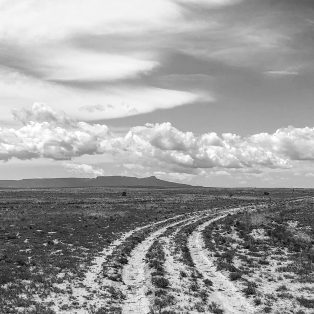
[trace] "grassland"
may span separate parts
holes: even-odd
[[[209,189],[131,189],[78,188],[74,189],[0,190],[0,313],[132,313],[145,313],[145,308],[152,313],[222,313],[223,309],[214,297],[215,285],[197,266],[200,261],[193,253],[193,239],[198,237],[197,229],[203,237],[205,248],[219,272],[231,281],[254,308],[264,312],[284,309],[287,304],[293,304],[300,312],[309,313],[313,308],[312,291],[313,243],[313,218],[312,203],[307,199],[314,194],[311,190],[269,190],[247,189],[243,190]],[[259,277],[261,272],[260,267],[270,276],[274,270],[278,279],[272,287],[275,293],[265,291],[267,282]],[[270,307],[272,300],[267,294],[276,295],[276,304]],[[217,221],[204,226],[209,220],[219,217]],[[241,208],[230,215],[230,209]],[[133,307],[137,297],[142,301]],[[247,205],[254,211],[243,210]],[[144,284],[140,291],[137,287],[139,283]],[[298,198],[303,200],[297,202],[290,201]]]

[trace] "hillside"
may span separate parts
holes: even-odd
[[[190,187],[190,185],[176,183],[158,179],[154,176],[143,178],[120,176],[101,176],[94,178],[56,178],[34,179],[10,180],[0,180],[0,188],[53,188],[76,187],[158,187],[162,188],[167,187]]]

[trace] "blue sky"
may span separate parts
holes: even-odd
[[[35,0],[0,0],[0,179],[16,179],[20,178],[113,175],[157,176],[164,179],[215,186],[314,186],[313,122],[314,106],[314,2],[307,0],[160,0],[152,2],[141,0],[91,0],[87,1]]]

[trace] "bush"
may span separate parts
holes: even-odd
[[[203,281],[206,286],[209,287],[213,286],[213,282],[209,279],[204,279]]]
[[[163,277],[156,277],[152,279],[153,285],[157,287],[158,288],[168,288],[170,284],[168,279],[167,279]]]
[[[189,288],[190,290],[194,292],[198,291],[199,287],[198,287],[197,283],[192,283]]]
[[[0,277],[0,286],[3,285],[4,285],[12,281],[13,279],[12,275],[9,273],[7,273],[3,271],[3,273],[1,270]]]
[[[242,277],[242,273],[240,272],[231,272],[229,276],[231,281],[234,281],[240,279]]]
[[[180,277],[182,278],[187,277],[187,275],[184,271],[180,271]]]
[[[314,299],[309,299],[302,297],[296,299],[298,300],[298,301],[303,307],[308,308],[314,308]]]
[[[261,305],[262,302],[260,298],[255,298],[254,300],[254,304],[257,306]]]
[[[209,306],[209,311],[210,309],[211,313],[218,314],[223,314],[224,311],[214,302],[212,302]]]
[[[255,283],[251,282],[247,282],[247,287],[242,291],[244,292],[246,296],[253,295],[257,294],[256,293],[256,289],[257,285]]]
[[[232,272],[237,272],[238,270],[235,266],[230,263],[224,261],[220,259],[218,259],[217,264],[217,271],[224,270],[226,270]]]
[[[235,253],[233,250],[229,250],[225,252],[221,255],[221,258],[225,259],[228,263],[231,263],[234,257]]]

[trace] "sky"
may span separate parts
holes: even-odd
[[[162,179],[198,185],[232,187],[242,186],[265,187],[314,187],[314,0],[127,0],[0,0],[0,179],[13,179],[51,177],[93,177],[101,175],[154,176]]]

